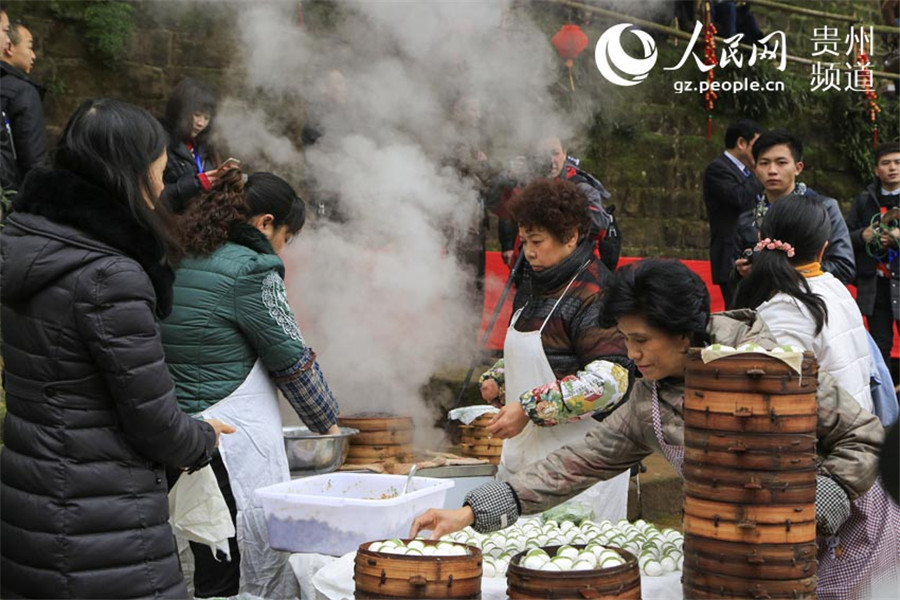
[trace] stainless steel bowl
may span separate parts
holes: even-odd
[[[341,426],[341,434],[320,435],[303,426],[283,428],[284,443],[290,470],[293,475],[312,475],[332,472],[339,468],[345,461],[349,451],[349,441],[351,436],[357,434],[359,430]]]

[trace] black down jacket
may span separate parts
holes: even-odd
[[[182,469],[208,463],[216,441],[212,427],[179,411],[164,356],[156,317],[169,311],[173,275],[155,238],[134,220],[126,206],[81,178],[64,171],[35,170],[26,180],[0,238],[0,299],[7,414],[4,426],[5,447],[0,454],[0,594],[5,598],[187,598],[170,524],[164,466]]]
[[[192,200],[201,194],[204,190],[199,177],[199,173],[216,170],[218,157],[210,151],[209,145],[200,144],[199,153],[202,169],[198,170],[196,159],[185,143],[169,133],[169,142],[167,148],[167,154],[168,158],[163,177],[164,185],[163,198],[167,201],[174,212],[181,213],[186,209]],[[169,131],[167,124],[163,123],[164,127]]]
[[[47,166],[49,162],[46,137],[46,128],[42,103],[44,89],[33,81],[22,71],[5,62],[0,61],[0,108],[9,123],[0,123],[0,156],[3,166],[0,176],[0,185],[5,189],[18,189],[28,171],[34,168]]]

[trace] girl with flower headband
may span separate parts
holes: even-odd
[[[827,212],[821,204],[797,195],[791,195],[773,204],[762,222],[752,270],[739,286],[736,298],[736,306],[756,309],[780,344],[795,345],[812,351],[816,354],[820,369],[829,372],[866,410],[873,411],[869,381],[872,368],[872,358],[861,314],[854,300],[844,285],[837,278],[821,269],[821,262],[831,231]]]

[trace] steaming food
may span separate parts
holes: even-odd
[[[456,543],[440,542],[436,545],[426,545],[421,539],[411,540],[408,544],[398,539],[392,539],[381,542],[377,541],[372,543],[368,546],[368,550],[388,554],[411,556],[463,556],[468,554],[468,549],[464,546]]]
[[[683,563],[683,535],[678,531],[666,528],[661,530],[643,520],[633,523],[623,520],[616,523],[584,521],[578,526],[568,520],[563,522],[549,521],[545,523],[535,519],[521,521],[506,529],[486,535],[480,534],[469,527],[443,537],[438,545],[451,542],[479,547],[482,551],[485,573],[494,573],[494,577],[505,577],[509,562],[518,552],[527,551],[520,564],[527,569],[558,571],[582,570],[613,567],[626,563],[621,555],[610,547],[622,548],[639,557],[639,565],[642,575],[656,577],[668,572],[681,571]],[[541,546],[561,546],[552,559]],[[586,547],[580,550],[575,545]]]

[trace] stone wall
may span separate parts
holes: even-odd
[[[115,62],[98,59],[85,41],[81,22],[57,18],[51,3],[38,1],[10,1],[3,4],[12,19],[22,19],[33,32],[37,57],[32,77],[47,88],[45,108],[50,134],[57,134],[76,107],[86,99],[99,96],[114,96],[141,105],[157,116],[162,116],[169,92],[183,76],[198,76],[220,91],[240,75],[229,68],[238,48],[235,24],[223,21],[220,11],[205,11],[202,4],[185,8],[172,1],[133,3],[136,28],[126,52]]]
[[[613,193],[625,244],[625,255],[659,255],[701,259],[707,257],[708,232],[702,200],[702,171],[721,150],[725,126],[742,115],[715,110],[712,140],[706,140],[706,114],[700,97],[675,96],[669,80],[641,84],[639,95],[609,89],[597,74],[590,47],[575,66],[580,88],[568,99],[562,91],[560,101],[594,114],[595,127],[579,134],[573,151],[585,159],[585,166],[599,177]],[[45,103],[51,135],[58,132],[69,115],[82,100],[99,95],[119,96],[161,115],[169,91],[183,75],[199,76],[222,92],[242,80],[242,73],[233,64],[240,50],[235,23],[208,2],[134,2],[136,27],[128,50],[116,64],[105,64],[93,57],[76,23],[60,20],[52,8],[53,2],[10,1],[3,3],[12,17],[27,20],[34,33],[38,58],[33,76],[48,87]],[[800,113],[787,121],[780,114],[763,115],[760,120],[765,127],[788,127],[803,136],[808,147],[803,181],[822,192],[838,198],[846,206],[864,182],[835,148],[828,127],[822,127],[822,114]],[[846,30],[847,25],[809,16],[774,12],[761,6],[753,7],[764,31],[779,29],[787,33],[792,53],[808,57],[812,49],[802,46],[815,28],[827,24]],[[869,23],[881,22],[874,3],[864,0],[816,0],[792,3],[842,14],[856,14]],[[591,21],[584,26],[593,42],[612,22],[581,13]],[[665,61],[677,61],[684,47],[661,37],[660,49]],[[566,15],[550,10],[544,16],[550,35]],[[885,111],[898,110],[896,97],[881,99]],[[790,65],[789,70],[799,77],[808,77],[809,67]],[[567,75],[561,67],[561,89],[567,89]]]

